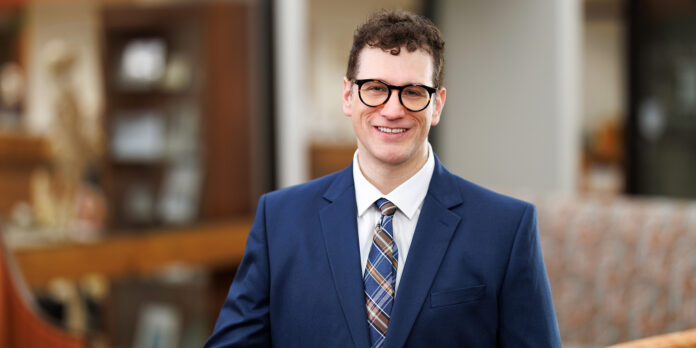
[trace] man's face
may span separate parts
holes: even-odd
[[[408,111],[399,101],[398,91],[394,90],[386,103],[373,108],[362,103],[358,95],[358,86],[344,78],[343,110],[347,117],[351,117],[354,130],[357,137],[361,166],[399,166],[416,167],[421,165],[427,152],[426,140],[431,126],[437,126],[445,100],[446,92],[443,87],[437,91],[426,108],[417,112]],[[360,54],[356,79],[376,79],[395,86],[418,84],[433,86],[433,59],[427,52],[420,49],[410,52],[403,46],[399,55],[393,55],[378,48],[365,47]]]

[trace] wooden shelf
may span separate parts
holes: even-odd
[[[250,218],[224,223],[213,223],[184,228],[151,230],[146,231],[138,230],[136,235],[121,234],[117,237],[109,237],[91,244],[70,243],[16,248],[12,251],[27,284],[34,289],[44,286],[52,279],[59,277],[77,280],[86,275],[96,273],[110,278],[131,275],[144,275],[156,272],[173,263],[180,263],[216,269],[234,267],[240,262],[243,255],[247,236],[252,222]]]
[[[50,150],[47,142],[45,138],[31,135],[11,133],[0,133],[0,166],[6,167],[31,166],[42,164],[48,164],[50,161]]]
[[[18,202],[28,202],[30,199],[30,185],[31,175],[34,170],[41,167],[50,169],[51,165],[51,159],[50,148],[47,140],[41,137],[15,133],[0,133],[0,216],[6,216]]]

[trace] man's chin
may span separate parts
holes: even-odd
[[[409,158],[406,154],[402,153],[386,153],[378,155],[377,158],[380,163],[384,165],[393,166],[400,166],[407,162]]]

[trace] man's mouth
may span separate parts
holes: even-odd
[[[392,134],[396,134],[405,132],[407,130],[404,128],[393,128],[379,127],[378,125],[377,129],[382,132]]]

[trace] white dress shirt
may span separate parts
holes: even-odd
[[[424,166],[415,174],[388,194],[384,195],[366,179],[359,166],[357,149],[353,159],[353,174],[357,207],[357,222],[362,271],[364,273],[376,226],[382,214],[374,204],[378,199],[383,197],[395,204],[398,208],[394,215],[392,224],[395,243],[398,249],[398,263],[395,286],[395,292],[398,288],[420,213],[430,182],[434,169],[435,163],[432,154],[432,148],[428,142],[428,157]]]

